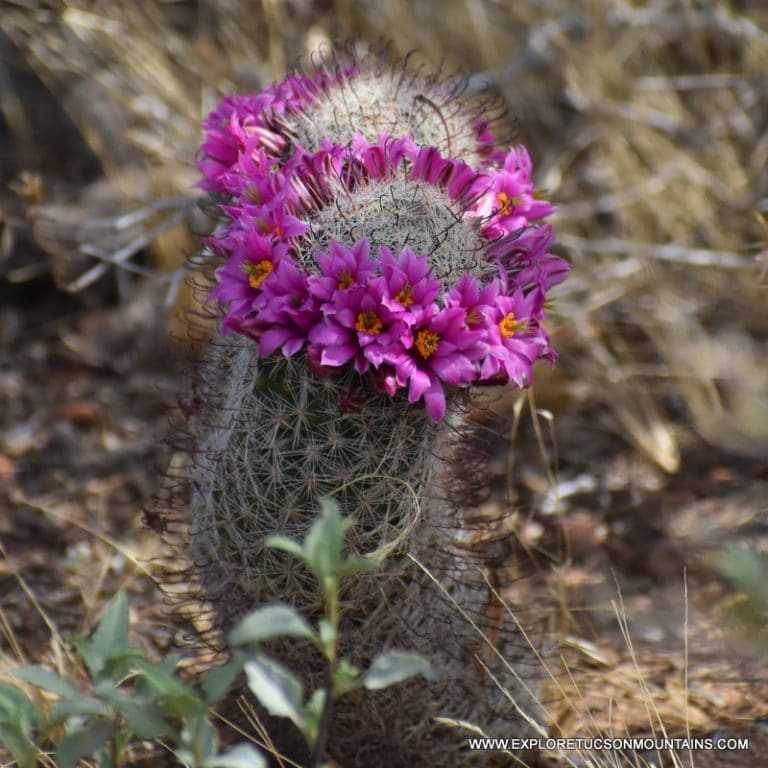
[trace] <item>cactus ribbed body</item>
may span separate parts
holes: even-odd
[[[284,80],[255,95],[227,98],[207,120],[200,165],[204,188],[223,199],[226,221],[210,240],[225,335],[215,340],[197,378],[194,415],[187,426],[194,445],[184,550],[203,597],[213,606],[220,637],[249,611],[273,600],[287,601],[315,620],[323,612],[315,584],[294,558],[265,544],[271,534],[303,540],[316,516],[318,498],[330,494],[355,521],[347,542],[356,553],[383,562],[382,571],[355,576],[342,585],[339,654],[364,670],[383,649],[396,647],[424,654],[437,672],[433,682],[413,681],[382,691],[355,690],[336,703],[328,751],[342,766],[488,765],[488,755],[464,750],[467,733],[437,720],[467,721],[492,736],[518,735],[527,729],[517,705],[530,712],[531,696],[517,678],[532,679],[519,660],[530,656],[496,593],[508,535],[500,521],[477,517],[475,509],[487,499],[488,440],[465,416],[471,383],[529,385],[535,359],[555,357],[543,327],[545,290],[566,277],[567,265],[547,250],[553,239],[548,226],[535,223],[554,209],[534,192],[526,149],[498,150],[480,105],[463,98],[461,81],[428,76],[373,55]],[[315,649],[286,641],[270,648],[313,688],[324,684],[324,666]],[[271,737],[301,763],[301,748],[278,724]]]
[[[279,598],[316,613],[317,589],[296,565],[295,559],[264,546],[264,538],[275,533],[302,539],[317,514],[317,498],[334,495],[343,511],[356,519],[349,544],[362,555],[384,554],[399,545],[415,525],[427,494],[435,462],[432,452],[441,427],[430,422],[424,413],[415,414],[404,398],[396,400],[362,394],[359,375],[350,370],[335,378],[317,376],[307,369],[304,359],[258,358],[254,342],[242,337],[217,343],[204,378],[207,401],[218,405],[208,409],[195,463],[195,490],[191,504],[191,557],[201,574],[206,595],[216,606],[223,627],[264,602]]]
[[[258,359],[254,343],[241,337],[215,343],[200,392],[209,404],[197,420],[201,436],[194,466],[194,491],[190,509],[189,553],[204,597],[214,605],[218,628],[226,630],[252,609],[274,600],[288,601],[313,617],[323,613],[316,586],[294,558],[264,546],[265,537],[278,533],[303,538],[317,515],[317,496],[331,494],[356,521],[347,541],[358,553],[386,557],[383,571],[355,577],[343,590],[340,655],[364,669],[381,649],[394,647],[415,651],[428,658],[437,676],[432,682],[412,681],[384,691],[358,691],[337,702],[329,750],[345,767],[433,764],[463,766],[488,765],[489,754],[465,751],[467,731],[440,724],[435,718],[469,722],[500,738],[527,729],[512,699],[530,714],[533,702],[516,677],[535,687],[535,661],[492,593],[489,576],[505,536],[493,533],[500,520],[478,521],[473,510],[487,499],[488,444],[453,402],[448,419],[436,425],[406,402],[379,396],[353,402],[361,377],[349,371],[334,379],[309,373],[304,360]],[[313,648],[287,643],[271,649],[311,687],[323,684],[324,666]],[[270,724],[272,738],[295,759],[303,760],[302,745],[278,721]]]

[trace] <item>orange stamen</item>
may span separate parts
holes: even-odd
[[[516,321],[514,312],[509,312],[498,324],[501,335],[505,338],[510,338],[516,334],[524,325],[524,322]]]
[[[422,358],[427,359],[437,351],[440,337],[436,332],[424,329],[416,335],[415,345]]]
[[[505,215],[511,212],[513,208],[522,202],[521,198],[517,196],[511,198],[504,192],[500,192],[495,195],[499,206],[498,211],[499,215]]]
[[[257,263],[244,262],[241,267],[249,276],[249,285],[253,288],[258,289],[267,277],[272,273],[274,266],[272,262],[268,260],[263,260]]]
[[[405,307],[409,307],[414,303],[414,299],[412,297],[413,287],[410,283],[406,283],[394,298],[396,302]]]
[[[373,311],[365,311],[358,314],[355,326],[357,331],[371,335],[377,335],[381,332],[383,325],[377,314]]]

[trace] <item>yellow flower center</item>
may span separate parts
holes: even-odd
[[[255,289],[259,288],[266,278],[272,273],[274,266],[272,262],[268,260],[263,260],[257,263],[245,262],[242,265],[243,270],[249,275],[249,285]]]
[[[406,283],[394,298],[395,301],[405,307],[411,306],[415,301],[412,297],[413,287],[410,283]]]
[[[338,275],[338,290],[343,290],[357,283],[348,270],[342,270]]]
[[[357,331],[371,335],[378,335],[381,331],[383,326],[381,321],[377,314],[373,311],[363,311],[358,314],[355,326]]]
[[[415,345],[419,353],[425,360],[437,351],[440,337],[436,332],[424,329],[416,335]]]
[[[513,208],[521,203],[521,199],[516,196],[511,198],[504,192],[500,192],[496,194],[498,206],[498,213],[501,215],[505,215],[511,212]]]
[[[524,326],[524,321],[516,321],[514,312],[510,312],[500,321],[498,325],[502,336],[505,338],[510,338]]]

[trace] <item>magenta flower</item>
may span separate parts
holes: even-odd
[[[378,367],[383,361],[385,356],[407,331],[408,326],[399,313],[393,312],[384,304],[384,284],[379,280],[371,280],[365,285],[356,285],[344,290],[337,290],[323,306],[324,321],[316,325],[310,333],[310,340],[322,349],[320,363],[326,366],[341,366],[353,359],[355,368],[360,374],[371,366]]]
[[[483,231],[486,236],[493,239],[519,231],[531,222],[549,215],[555,211],[555,207],[547,201],[536,197],[533,183],[530,178],[532,166],[526,147],[520,146],[509,151],[501,169],[489,169],[485,174],[490,183],[473,208],[473,213],[484,219]]]
[[[279,351],[291,357],[309,343],[306,359],[309,369],[326,376],[351,363],[359,374],[367,372],[372,391],[392,397],[403,387],[410,403],[423,401],[430,418],[440,420],[447,410],[445,388],[512,381],[520,387],[530,384],[532,364],[540,357],[555,358],[541,325],[545,292],[568,276],[568,263],[550,251],[554,238],[550,227],[536,222],[555,209],[537,195],[531,180],[531,160],[523,146],[504,153],[497,149],[486,121],[481,115],[471,121],[479,167],[442,155],[438,147],[418,145],[413,135],[391,136],[383,132],[375,141],[353,131],[347,144],[299,131],[294,116],[331,95],[331,90],[351,84],[362,70],[357,66],[289,77],[254,96],[226,98],[204,123],[205,133],[199,165],[204,177],[201,187],[226,198],[220,209],[229,219],[207,242],[225,264],[216,271],[217,285],[211,293],[224,309],[222,332],[238,331],[257,340],[261,357]],[[439,222],[444,229],[463,216],[473,250],[481,254],[476,272],[458,253],[456,262],[468,269],[453,286],[436,277],[431,262],[454,264],[438,245],[429,257],[404,246],[398,254],[380,243],[373,259],[370,238],[363,236],[351,244],[330,240],[327,251],[313,254],[312,242],[300,240],[334,208],[344,217],[347,197],[356,216],[389,181],[437,188],[428,200],[441,201],[454,219]],[[369,237],[376,227],[354,222]],[[312,151],[298,144],[303,134]],[[401,242],[411,242],[407,230]]]
[[[436,304],[423,308],[405,339],[402,351],[388,351],[384,361],[394,366],[397,386],[408,386],[408,399],[411,404],[423,398],[429,417],[436,422],[445,416],[446,404],[443,382],[453,386],[467,386],[476,378],[478,361],[486,354],[487,346],[483,340],[485,333],[484,329],[470,330],[464,322],[465,310],[459,307],[437,310]]]
[[[285,187],[285,182],[278,169],[276,160],[265,152],[262,148],[240,153],[231,166],[220,174],[217,181],[218,191],[223,192],[236,200],[241,199],[248,202],[267,203]]]
[[[512,381],[519,387],[526,387],[532,382],[531,368],[534,361],[550,352],[549,341],[545,333],[540,329],[538,321],[543,316],[542,308],[544,297],[543,292],[537,289],[525,295],[519,287],[512,295],[503,295],[497,296],[486,328],[488,351],[480,370],[480,381],[492,381],[496,384],[500,379]]]
[[[205,138],[201,146],[198,167],[204,178],[200,186],[210,192],[233,192],[221,180],[229,174],[241,157],[263,152],[272,158],[282,156],[288,148],[289,140],[275,118],[289,111],[299,111],[316,99],[322,88],[326,88],[334,77],[324,70],[312,76],[292,75],[281,82],[270,85],[257,94],[227,96],[203,122]]]
[[[360,239],[350,249],[333,240],[329,243],[329,250],[327,254],[320,253],[315,257],[322,274],[309,277],[310,292],[322,301],[329,301],[336,291],[346,290],[355,285],[363,285],[376,270],[376,265],[370,258],[370,248],[368,239]]]
[[[359,166],[370,179],[383,179],[392,175],[393,170],[401,168],[405,159],[412,159],[419,149],[410,136],[399,138],[390,137],[385,134],[381,136],[379,142],[371,143],[360,134],[356,132],[350,144],[349,150],[351,157],[357,161],[350,166],[352,170]]]
[[[227,313],[222,326],[223,333],[239,329],[241,320],[252,311],[252,303],[259,294],[264,284],[275,272],[278,262],[289,258],[286,245],[281,244],[275,245],[271,240],[255,232],[242,233],[242,236],[231,249],[232,254],[226,264],[217,270],[216,275],[218,284],[210,293],[211,298],[218,299],[225,308]]]
[[[464,162],[460,160],[443,157],[438,149],[434,147],[421,147],[412,158],[413,166],[411,177],[415,180],[419,180],[443,188],[452,199],[464,205],[471,205],[487,186],[484,173],[480,173]]]
[[[490,244],[486,252],[489,259],[497,262],[509,281],[515,285],[527,290],[539,286],[545,291],[566,279],[570,271],[570,265],[561,257],[548,251],[555,239],[552,227],[546,223],[526,228],[518,237],[505,238]]]
[[[289,186],[274,189],[265,179],[258,187],[268,200],[256,202],[249,199],[236,206],[222,206],[222,210],[231,216],[232,222],[217,237],[226,249],[229,236],[242,231],[258,230],[260,234],[279,240],[286,241],[304,234],[309,230],[308,224],[295,215],[296,201]]]
[[[274,103],[274,96],[266,90],[257,95],[245,96],[229,96],[204,120],[205,138],[200,150],[201,158],[197,166],[205,178],[200,187],[211,192],[227,192],[220,180],[236,164],[240,156],[245,153],[249,154],[262,148],[274,155],[283,150],[286,145],[285,139],[268,129],[264,117],[267,111]]]
[[[292,259],[285,258],[277,262],[274,275],[263,283],[261,291],[252,304],[253,312],[241,320],[239,330],[257,340],[259,344],[259,355],[265,358],[281,347],[284,356],[289,357],[299,351],[307,340],[310,331],[321,319],[321,314],[316,300],[311,296],[306,275],[298,269]]]
[[[331,90],[341,87],[355,91],[357,78],[369,70],[358,61],[331,69],[322,69],[310,75],[292,75],[265,88],[259,94],[227,96],[203,122],[205,133],[198,166],[204,178],[201,186],[209,192],[226,192],[219,180],[234,166],[239,156],[263,149],[271,157],[283,160],[292,151],[301,155],[306,149],[294,144],[294,138],[286,126],[284,117],[310,111],[312,107],[325,99]],[[470,121],[470,130],[474,136],[475,150],[485,166],[501,162],[487,118],[479,116]]]
[[[395,313],[406,312],[409,318],[422,310],[424,306],[432,304],[440,292],[440,282],[434,275],[426,256],[416,254],[406,245],[397,258],[386,246],[380,246],[378,251],[382,277],[387,289],[382,302]]]
[[[445,297],[445,307],[450,308],[462,308],[465,312],[465,323],[469,329],[485,328],[494,316],[494,304],[501,290],[499,280],[494,279],[485,286],[481,288],[479,281],[472,275],[465,273],[460,279],[457,284],[450,289]]]

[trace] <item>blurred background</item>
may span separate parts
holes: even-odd
[[[634,733],[647,716],[631,685],[605,693],[606,669],[631,681],[634,670],[610,604],[620,583],[632,629],[667,723],[701,729],[758,723],[768,712],[763,656],[766,606],[753,582],[762,571],[738,566],[768,550],[768,300],[768,5],[761,0],[519,0],[445,0],[439,3],[396,0],[242,0],[115,2],[0,0],[0,507],[1,605],[21,651],[33,659],[46,652],[50,630],[24,597],[20,573],[62,632],[83,630],[121,583],[144,595],[146,640],[162,648],[174,640],[145,572],[156,543],[140,522],[140,508],[157,488],[166,408],[188,385],[171,361],[184,355],[184,326],[178,314],[191,303],[184,265],[209,225],[197,206],[195,161],[202,119],[226,93],[256,91],[340,39],[364,48],[387,40],[396,59],[413,50],[426,68],[464,69],[468,89],[501,97],[508,109],[499,136],[529,146],[537,183],[557,205],[558,249],[573,263],[573,276],[555,291],[549,328],[560,359],[552,372],[541,366],[531,400],[511,391],[495,398],[483,416],[498,436],[498,504],[508,506],[516,537],[542,557],[537,580],[517,583],[509,597],[524,602],[538,589],[566,643],[591,717],[619,713]],[[554,703],[551,717],[563,733],[579,733],[587,715]],[[683,657],[683,573],[687,572],[692,668]],[[99,580],[84,577],[84,563],[99,564]],[[733,642],[744,652],[726,659]]]

